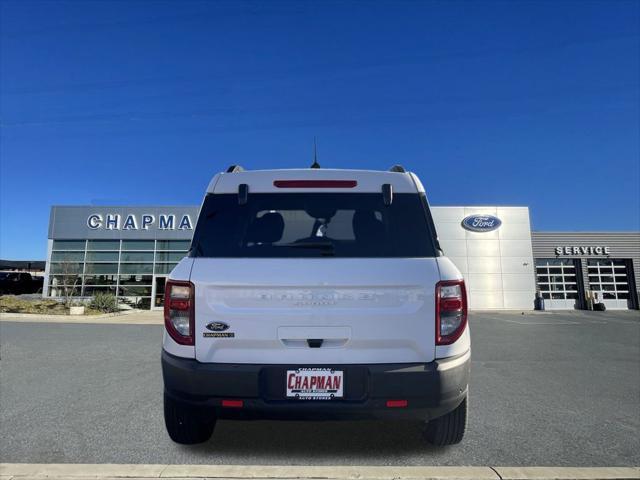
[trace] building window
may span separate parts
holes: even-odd
[[[137,275],[121,275],[119,283],[121,285],[139,285],[152,286],[152,279],[153,279],[152,275]]]
[[[122,240],[122,250],[141,250],[154,251],[154,241],[152,240],[149,241],[145,240]]]
[[[186,252],[174,252],[164,251],[162,252],[156,252],[156,262],[179,262],[182,258],[186,256]]]
[[[83,267],[84,263],[78,262],[72,262],[62,261],[64,262],[51,263],[50,268],[50,274],[73,275],[81,275],[83,271]]]
[[[84,288],[84,296],[92,296],[98,293],[105,293],[109,294],[116,295],[116,288],[107,286],[88,286]]]
[[[85,268],[85,274],[118,274],[118,263],[86,263]]]
[[[119,258],[119,252],[115,251],[116,252],[100,251],[88,251],[85,259],[89,262],[118,262]]]
[[[119,287],[119,292],[118,292],[120,296],[149,297],[151,296],[152,289],[152,285],[146,286],[132,286],[124,285]]]
[[[85,247],[85,240],[55,240],[53,243],[53,250],[64,251],[74,250],[79,251],[83,251],[84,253]]]
[[[124,250],[121,254],[121,262],[148,262],[152,263],[154,260],[154,255],[153,251],[149,252],[129,252],[131,251],[124,252]]]
[[[117,275],[84,275],[84,285],[87,286],[91,285],[92,286],[100,286],[117,285]]]
[[[170,273],[172,269],[176,266],[176,263],[157,263],[155,266],[155,273],[157,274],[161,274],[165,275]]]
[[[108,251],[118,251],[120,248],[120,240],[88,240],[87,245],[87,250],[92,251],[101,251],[99,250]]]
[[[120,273],[139,274],[153,274],[153,263],[121,263],[120,266]]]
[[[157,240],[157,250],[176,250],[185,251],[185,252],[189,249],[191,241],[175,240]]]
[[[84,262],[85,256],[85,251],[53,251],[51,257],[51,262]]]
[[[157,306],[161,306],[163,299],[164,278],[187,253],[191,241],[179,240],[91,240],[53,240],[49,271],[49,296],[59,297],[64,295],[64,290],[69,290],[69,285],[73,286],[74,296],[90,297],[100,292],[113,294],[119,297],[119,301],[138,308],[150,308],[151,298],[155,283]]]

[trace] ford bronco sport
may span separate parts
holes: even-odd
[[[415,175],[396,165],[388,172],[321,169],[246,171],[234,166],[212,178],[202,205],[188,256],[176,266],[167,282],[164,309],[165,326],[162,356],[164,387],[164,414],[167,431],[174,442],[187,444],[203,442],[211,437],[217,419],[314,419],[403,418],[425,421],[425,440],[440,446],[461,442],[466,427],[470,348],[465,284],[459,271],[441,251],[423,186]]]

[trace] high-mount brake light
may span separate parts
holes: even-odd
[[[453,343],[460,338],[467,324],[467,298],[464,280],[455,280],[451,281],[441,281],[436,286],[436,345],[448,345]]]
[[[195,291],[192,282],[168,280],[166,284],[165,292],[164,313],[165,327],[171,338],[179,344],[184,345],[194,345],[194,329],[195,317],[194,313]]]
[[[357,180],[274,180],[273,185],[278,188],[353,188],[357,186]]]

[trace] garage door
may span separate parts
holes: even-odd
[[[536,259],[536,274],[537,284],[542,296],[545,300],[545,309],[574,309],[578,300],[578,283],[576,273],[576,265],[575,260],[569,259]]]
[[[598,293],[598,296],[608,309],[626,309],[630,308],[629,303],[630,293],[627,267],[624,260],[598,259],[590,259],[587,264],[588,266],[588,277],[591,290]]]

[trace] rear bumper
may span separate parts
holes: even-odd
[[[166,394],[191,405],[214,409],[219,418],[272,419],[341,419],[400,418],[429,420],[443,415],[455,409],[467,395],[470,365],[470,351],[459,356],[427,363],[351,365],[322,365],[345,371],[345,398],[328,401],[312,401],[288,399],[284,398],[286,370],[303,366],[298,365],[207,364],[174,356],[162,351],[162,369]],[[242,408],[222,407],[222,399],[243,400]],[[407,400],[407,406],[402,408],[387,408],[386,400]]]

